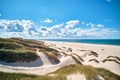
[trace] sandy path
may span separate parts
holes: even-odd
[[[44,66],[47,65],[52,65],[52,64],[46,55],[41,52],[40,53],[38,48],[36,52],[38,55],[39,55],[42,61]]]
[[[6,72],[10,72],[11,74],[11,72],[18,73],[25,73],[30,74],[41,75],[45,75],[45,74],[53,72],[62,67],[66,66],[70,64],[75,64],[75,62],[70,56],[66,57],[62,57],[60,60],[60,63],[55,65],[51,64],[51,63],[47,57],[48,56],[44,55],[41,51],[40,53],[38,48],[36,52],[39,56],[40,56],[43,63],[43,65],[41,66],[35,67],[32,65],[30,65],[34,67],[30,67],[18,66],[10,66],[2,64],[0,64],[0,71]]]

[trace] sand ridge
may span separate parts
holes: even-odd
[[[7,72],[26,73],[31,74],[42,75],[52,72],[53,72],[62,67],[65,66],[72,64],[76,64],[75,60],[71,57],[71,55],[75,57],[77,59],[84,65],[91,65],[95,67],[98,67],[107,69],[119,75],[120,75],[120,64],[118,64],[113,61],[106,61],[104,64],[103,61],[105,59],[109,56],[115,56],[120,57],[120,46],[103,45],[91,44],[74,43],[66,42],[58,42],[50,41],[46,41],[45,44],[49,46],[47,47],[53,48],[59,51],[60,53],[58,57],[58,58],[60,61],[60,63],[56,64],[53,65],[49,60],[47,56],[43,53],[38,51],[40,50],[38,49],[37,48],[36,52],[40,57],[37,62],[38,62],[38,63],[33,62],[31,62],[35,64],[30,64],[30,66],[16,66],[9,63],[2,64],[4,63],[0,62],[0,71]],[[95,57],[94,52],[98,54],[98,56],[96,56]],[[81,57],[84,61],[80,60]],[[91,54],[91,51],[93,51],[93,54]],[[20,64],[18,63],[12,63],[15,64]],[[41,65],[38,65],[36,64],[40,63],[39,64]],[[120,62],[119,59],[118,61]],[[36,65],[37,65],[37,66],[34,66]],[[74,55],[75,54],[77,55]],[[97,61],[99,62],[96,62]]]

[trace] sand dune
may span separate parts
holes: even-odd
[[[40,53],[38,48],[36,52],[38,55],[39,55],[43,63],[43,66],[48,65],[52,65],[52,64],[46,55],[41,52]]]
[[[95,67],[98,67],[107,69],[119,75],[120,75],[120,65],[112,61],[113,62],[109,61],[108,61],[104,63],[102,61],[108,57],[109,56],[116,56],[120,58],[120,46],[103,45],[90,44],[74,43],[62,42],[58,42],[46,41],[46,45],[47,45],[51,48],[53,48],[59,51],[60,51],[60,53],[57,57],[60,61],[60,63],[56,64],[52,64],[51,62],[45,54],[41,52],[39,52],[38,48],[36,52],[36,53],[41,57],[37,60],[33,62],[27,63],[20,63],[22,64],[21,66],[19,62],[17,63],[10,63],[0,62],[0,71],[7,72],[25,73],[33,74],[42,75],[52,72],[53,72],[62,67],[70,64],[76,64],[76,61],[70,56],[72,55],[84,65],[91,65]],[[91,56],[91,51],[93,51],[97,53],[98,55],[96,56],[92,54]],[[78,56],[79,56],[85,61],[81,61]],[[99,61],[99,63],[98,64],[95,60]],[[91,59],[96,59],[91,61],[90,61]],[[77,55],[73,55],[73,53],[75,54]],[[65,54],[61,53],[64,52]],[[119,59],[118,61],[120,62]],[[66,57],[65,55],[66,53]],[[70,50],[71,49],[73,50]]]

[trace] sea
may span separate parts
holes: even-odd
[[[52,41],[65,42],[69,42],[82,43],[95,44],[103,44],[112,45],[116,45],[120,46],[120,39],[43,39],[47,41]]]

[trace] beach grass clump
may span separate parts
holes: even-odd
[[[116,59],[104,59],[102,62],[104,63],[108,61],[111,62],[112,61],[120,65],[120,61],[119,63]]]
[[[100,75],[106,80],[120,80],[120,76],[111,72],[112,71],[107,70],[103,68],[96,68],[97,71],[99,75]]]
[[[54,64],[55,63],[60,63],[60,60],[57,58],[58,57],[51,53],[46,52],[48,53],[43,53],[47,55],[49,60]]]
[[[65,57],[70,55],[65,52],[61,51],[60,53],[59,51],[59,55],[61,52],[64,56]]]
[[[19,44],[12,42],[0,42],[0,49],[8,49],[13,50],[23,48],[23,46]]]
[[[95,55],[93,56],[98,57],[98,53],[93,51],[89,51],[92,52],[88,55],[90,56],[91,55]]]
[[[72,52],[72,48],[68,48],[68,52]]]
[[[11,62],[17,62],[15,61],[26,62],[34,61],[38,58],[40,57],[36,54],[35,53],[35,52],[28,50],[30,51],[24,50],[25,51],[19,50],[21,51],[17,50],[19,51],[9,50],[0,50],[0,61]]]
[[[63,67],[52,73],[53,75],[53,73],[59,75],[57,76],[61,75],[65,77],[68,75],[73,74],[77,72],[81,73],[81,74],[85,75],[86,79],[87,80],[99,80],[98,75],[102,76],[105,80],[119,80],[120,78],[120,76],[113,73],[105,69],[101,68],[95,68],[91,66],[87,65],[73,64],[75,65],[70,65]],[[64,80],[66,80],[65,78]]]
[[[59,53],[60,52],[55,49],[47,47],[40,47],[39,50],[39,52],[49,52],[57,56]]]
[[[53,63],[53,62],[58,63],[61,61],[56,57],[59,55],[59,51],[58,51],[55,49],[47,47],[42,47],[38,49],[40,50],[38,51],[42,52],[48,56],[49,60]]]
[[[87,51],[85,50],[79,50],[82,51]]]
[[[79,58],[77,58],[73,55],[72,54],[70,55],[74,60],[75,62],[82,65],[82,61],[81,63],[80,60],[77,59]]]
[[[94,61],[98,63],[99,63],[99,61],[95,59],[90,59],[89,62]]]
[[[78,57],[83,63],[84,61],[78,54],[72,53],[72,55],[74,55]]]
[[[116,58],[119,62],[120,60],[120,58],[117,56],[109,56],[106,58]]]

